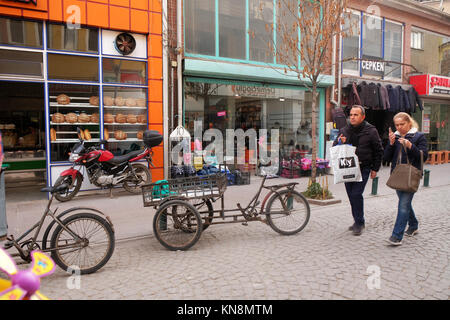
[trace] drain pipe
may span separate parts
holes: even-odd
[[[337,102],[334,98],[336,85],[334,84],[333,83],[330,102],[336,107],[340,107],[341,99],[341,63],[342,62],[338,61],[338,95]],[[333,63],[332,68],[332,73],[333,79],[336,79],[336,69],[334,64],[336,63],[337,49],[336,39],[337,35],[333,35],[332,46],[332,54],[333,58],[332,59]]]
[[[164,169],[164,178],[167,179],[168,177],[169,155],[169,143],[168,138],[169,134],[168,130],[169,130],[168,100],[169,102],[168,95],[168,52],[169,48],[168,37],[168,5],[167,0],[162,1],[163,4],[162,25],[162,35],[163,63],[162,61],[163,69],[163,147],[164,159],[163,163]]]
[[[182,126],[183,116],[183,96],[182,83],[183,85],[182,76],[182,57],[183,51],[182,44],[183,46],[182,39],[182,0],[177,0],[177,71],[178,83],[177,87],[178,91],[178,126]]]

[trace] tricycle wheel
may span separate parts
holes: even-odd
[[[203,223],[203,231],[207,229],[210,225],[213,219],[214,215],[214,209],[212,204],[210,200],[208,199],[204,199],[200,198],[198,199],[194,199],[190,200],[190,202],[196,209],[199,213]]]
[[[265,212],[267,217],[267,221],[272,228],[272,229],[281,234],[286,235],[290,235],[300,232],[307,224],[310,217],[310,209],[308,201],[299,193],[293,190],[286,189],[273,194],[269,200]]]
[[[153,224],[154,233],[159,242],[165,247],[170,250],[186,250],[193,246],[198,240],[203,230],[202,220],[198,212],[195,207],[186,201],[180,200],[173,200],[165,203],[158,209],[154,217]]]

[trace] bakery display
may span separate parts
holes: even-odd
[[[97,96],[91,96],[89,100],[89,103],[90,105],[99,106],[99,97]]]
[[[78,121],[81,123],[86,123],[91,122],[91,116],[90,116],[87,114],[83,112],[84,113],[81,113],[78,117]]]
[[[143,133],[145,132],[141,130],[137,132],[137,139],[141,139],[142,141],[143,137]]]
[[[114,116],[110,113],[106,113],[104,116],[104,122],[107,123],[114,123]]]
[[[105,140],[109,140],[109,132],[107,128],[105,128],[104,131],[104,138]]]
[[[146,99],[142,98],[138,99],[136,101],[137,106],[140,107],[145,107],[146,105]]]
[[[99,114],[97,113],[93,113],[90,117],[90,122],[93,123],[99,123]]]
[[[147,123],[147,119],[145,115],[138,115],[137,118],[137,122],[140,123]]]
[[[54,123],[61,123],[65,122],[65,118],[63,114],[58,112],[56,113],[54,113],[51,117],[51,121]]]
[[[87,129],[85,129],[84,132],[84,139],[87,140],[91,140],[92,138],[89,130]]]
[[[127,139],[127,135],[124,131],[120,130],[116,130],[114,133],[114,138],[117,140],[123,140]]]
[[[126,119],[127,121],[127,123],[135,124],[137,121],[137,116],[133,114],[129,114]]]
[[[78,132],[78,136],[80,140],[84,140],[85,136],[84,138],[84,134],[83,130],[81,130]]]
[[[124,106],[125,104],[125,99],[124,99],[120,96],[116,97],[114,100],[114,104],[117,106]]]
[[[51,141],[56,141],[56,130],[53,128],[51,128],[50,131],[50,137]]]
[[[114,98],[113,98],[109,96],[103,96],[103,105],[106,106],[113,106],[114,104]]]
[[[119,113],[119,115],[118,113],[115,117],[115,122],[118,123],[126,123],[127,119],[128,118],[124,115]]]
[[[137,104],[135,99],[131,98],[127,98],[125,102],[126,106],[131,107],[135,107]]]
[[[59,94],[61,95],[58,95],[56,99],[57,103],[62,105],[66,105],[70,104],[70,97],[64,94]]]
[[[65,122],[71,123],[75,123],[78,122],[78,118],[77,114],[73,113],[69,113],[65,115]]]

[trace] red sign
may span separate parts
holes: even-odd
[[[218,118],[219,117],[226,116],[226,111],[221,111],[217,113]]]
[[[419,95],[442,96],[450,96],[450,78],[442,76],[426,74],[424,75],[410,76],[410,84],[414,86]]]
[[[33,10],[42,11],[48,11],[48,1],[40,0],[0,0],[0,6],[17,7],[17,8]]]

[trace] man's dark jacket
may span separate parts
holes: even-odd
[[[411,113],[415,113],[416,109],[416,105],[418,105],[421,111],[423,108],[422,102],[417,92],[414,87],[411,87],[406,91],[408,96],[411,109]]]
[[[380,137],[376,127],[365,121],[355,128],[350,123],[339,131],[338,137],[343,134],[346,138],[346,144],[351,144],[356,147],[356,154],[359,160],[361,168],[369,168],[374,171],[378,171],[381,165],[383,154],[383,149]],[[333,142],[333,146],[337,145],[338,141],[338,138]]]

